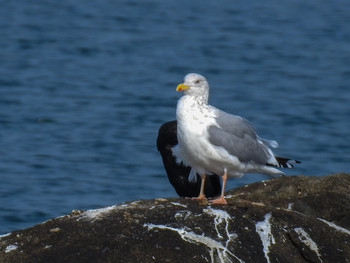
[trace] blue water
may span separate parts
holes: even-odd
[[[164,122],[175,118],[176,103],[180,95],[174,91],[187,72],[197,72],[206,76],[211,86],[210,103],[226,111],[243,116],[251,121],[261,137],[278,140],[280,147],[275,153],[304,161],[296,169],[288,170],[287,174],[323,175],[340,171],[350,172],[350,1],[255,1],[166,1],[160,0],[138,1],[3,1],[0,11],[0,233],[29,226],[69,212],[74,209],[90,209],[135,199],[177,196],[166,177],[155,143],[159,126]],[[251,174],[239,179],[231,179],[228,188],[268,178],[263,175]]]

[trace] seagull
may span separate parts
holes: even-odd
[[[188,179],[191,169],[191,167],[186,166],[182,164],[178,164],[174,155],[173,156],[172,148],[177,145],[177,120],[167,122],[163,123],[159,129],[158,133],[157,142],[157,148],[161,155],[164,167],[166,171],[169,181],[174,188],[177,194],[181,197],[195,197],[199,195],[201,186],[200,175],[196,175],[197,179],[191,183]],[[207,178],[205,182],[205,186],[204,191],[205,196],[210,198],[214,198],[219,196],[221,192],[221,187],[220,176],[215,175]]]
[[[267,140],[258,136],[254,127],[245,119],[239,116],[227,113],[208,104],[209,92],[209,85],[205,77],[199,74],[193,73],[188,73],[184,79],[184,83],[179,84],[175,90],[184,92],[183,96],[178,100],[176,112],[178,145],[172,150],[178,161],[192,168],[189,177],[189,181],[196,181],[196,173],[201,174],[201,186],[199,196],[194,199],[206,199],[204,192],[204,186],[207,175],[216,174],[222,176],[222,187],[220,197],[212,201],[213,204],[227,204],[224,195],[227,177],[240,177],[247,173],[261,173],[269,175],[284,175],[284,173],[275,167],[284,167],[289,168],[293,167],[292,163],[300,163],[298,161],[283,157],[275,156],[271,149],[279,147],[275,140]]]

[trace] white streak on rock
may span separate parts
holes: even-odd
[[[317,245],[311,238],[307,232],[302,228],[294,228],[294,230],[299,236],[299,240],[307,246],[313,251],[315,252],[317,256],[320,261],[321,262],[322,262],[320,253]]]
[[[3,238],[11,235],[11,233],[7,233],[7,234],[0,235],[0,239],[2,239]]]
[[[271,232],[271,226],[270,221],[271,217],[271,213],[269,213],[265,215],[264,221],[257,222],[256,226],[256,230],[260,237],[262,241],[263,247],[263,252],[264,252],[267,263],[270,263],[269,252],[271,244],[275,244],[275,241],[273,236]]]
[[[92,220],[94,221],[102,218],[103,215],[108,213],[112,210],[116,208],[116,206],[110,206],[108,207],[97,209],[88,210],[82,213],[77,220],[78,221],[84,219]]]
[[[5,250],[5,253],[9,253],[10,251],[17,250],[18,246],[16,245],[8,245]]]
[[[223,223],[225,223],[225,227],[227,238],[231,237],[230,236],[230,234],[228,230],[229,223],[229,219],[231,219],[231,217],[226,211],[209,208],[210,209],[204,209],[203,211],[208,214],[214,216],[214,220],[215,226],[216,231],[219,238],[224,238],[220,233],[218,226]]]
[[[196,244],[202,244],[206,246],[210,249],[210,253],[211,261],[212,263],[216,262],[214,256],[215,252],[222,263],[228,262],[228,258],[227,256],[229,255],[233,257],[237,260],[242,263],[244,263],[245,262],[230,252],[227,247],[224,246],[219,242],[211,238],[204,235],[199,235],[191,231],[188,231],[184,228],[178,228],[170,227],[165,225],[145,224],[144,223],[144,227],[147,227],[149,231],[155,228],[159,229],[175,231],[176,232],[180,235],[182,239],[188,242]]]
[[[183,218],[185,220],[190,216],[192,215],[192,212],[187,210],[183,210],[185,211],[180,211],[175,214],[175,218]]]
[[[187,205],[182,204],[177,202],[169,202],[174,205],[179,206],[186,208],[187,208]]]
[[[344,233],[348,235],[350,235],[350,230],[347,229],[337,225],[324,219],[320,218],[317,218],[321,221],[325,223],[331,227],[334,228],[339,231]]]

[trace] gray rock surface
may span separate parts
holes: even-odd
[[[128,202],[96,210],[74,211],[68,215],[52,219],[29,228],[16,231],[0,237],[0,262],[136,262],[192,262],[350,262],[350,174],[340,173],[319,177],[291,176],[277,178],[244,186],[226,192],[228,205],[211,205],[207,203],[199,204],[196,200],[176,198],[157,199]]]

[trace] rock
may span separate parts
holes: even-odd
[[[196,200],[173,198],[133,201],[95,210],[75,211],[68,215],[52,219],[29,228],[16,231],[0,237],[0,262],[144,262],[294,262],[350,262],[350,174],[340,173],[319,177],[292,176],[276,178],[243,186],[226,192],[228,205],[219,205],[199,204]]]

